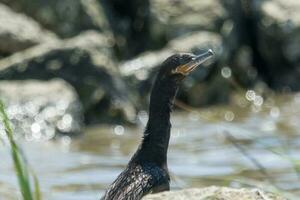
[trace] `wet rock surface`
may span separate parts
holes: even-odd
[[[223,4],[230,15],[229,19],[225,24],[223,28],[225,30],[223,34],[227,53],[227,62],[234,70],[235,77],[244,87],[252,87],[259,81],[265,82],[269,87],[273,89],[287,92],[292,91],[299,91],[300,87],[298,80],[299,78],[299,60],[300,56],[299,51],[299,32],[300,28],[299,21],[299,12],[300,6],[299,1],[263,0],[252,1],[248,0],[245,1],[236,0],[232,1],[224,1]],[[236,12],[229,12],[234,9]]]
[[[13,9],[17,11],[25,14],[31,17],[41,24],[44,27],[54,32],[63,38],[68,37],[74,36],[78,34],[82,31],[91,29],[103,31],[108,29],[106,19],[103,15],[103,11],[101,5],[95,0],[89,0],[85,1],[77,0],[53,0],[49,1],[45,0],[0,0],[0,2],[5,4],[9,6]]]
[[[104,8],[105,14],[107,18],[114,35],[116,47],[117,47],[116,55],[120,58],[124,59],[133,57],[135,55],[148,49],[156,46],[153,41],[154,39],[150,34],[150,4],[149,0],[129,0],[125,1],[121,0],[98,0]]]
[[[8,7],[0,3],[0,54],[2,56],[11,54],[15,52],[20,51],[38,44],[49,42],[56,40],[56,36],[52,33],[41,28],[39,24],[28,17],[22,14],[17,13],[13,11]]]
[[[258,43],[259,52],[260,52],[266,64],[263,68],[264,75],[267,81],[273,88],[280,89],[294,90],[299,91],[300,87],[299,81],[300,75],[300,16],[299,12],[300,6],[300,2],[291,0],[287,1],[283,0],[275,0],[271,1],[262,1],[258,8],[259,20],[257,25]]]
[[[217,32],[221,27],[222,24],[227,17],[226,11],[222,5],[219,0],[203,1],[192,0],[188,1],[178,0],[166,0],[162,1],[158,0],[151,0],[150,2],[151,6],[150,10],[152,15],[152,26],[153,31],[161,32],[167,40],[183,35],[192,31],[197,31],[204,30],[213,31]]]
[[[59,78],[63,79],[72,85],[78,94],[84,109],[86,122],[103,121],[107,120],[108,122],[112,119],[130,121],[134,116],[134,109],[127,96],[126,87],[119,75],[110,54],[110,45],[107,38],[100,34],[93,32],[87,32],[72,39],[53,43],[40,45],[14,55],[0,61],[0,79],[5,80],[16,80],[33,79],[48,80],[54,78]]]
[[[213,187],[201,188],[197,188],[181,190],[177,191],[165,192],[147,196],[142,199],[147,200],[267,200],[265,199],[272,200],[285,200],[285,198],[279,196],[274,194],[268,193],[258,189],[238,189],[223,187],[211,186]]]
[[[54,138],[57,134],[72,135],[78,135],[81,131],[83,123],[83,112],[81,104],[75,91],[69,84],[62,80],[56,79],[57,80],[43,81],[32,80],[18,81],[0,81],[0,93],[1,99],[5,102],[6,108],[9,118],[12,122],[15,133],[19,133],[14,137],[26,137],[27,140],[46,140]],[[1,126],[0,134],[4,133]]]
[[[175,0],[149,0],[143,1],[131,0],[127,1],[115,0],[90,0],[84,1],[76,0],[58,1],[32,0],[34,1],[0,0],[0,56],[5,58],[0,60],[0,80],[24,80],[29,79],[48,80],[54,78],[64,79],[74,87],[82,104],[86,123],[103,122],[132,122],[135,117],[135,109],[146,106],[151,85],[159,64],[172,54],[179,52],[191,52],[199,54],[211,47],[216,53],[215,59],[210,63],[205,63],[211,67],[199,69],[186,79],[178,96],[179,100],[193,106],[200,106],[218,103],[230,102],[230,93],[236,88],[232,83],[245,88],[252,88],[265,83],[273,89],[287,91],[299,91],[299,67],[300,63],[299,44],[299,22],[298,11],[300,6],[298,1],[268,0],[245,1],[237,0],[227,1],[213,0],[208,2],[193,0],[189,1]]]
[[[188,35],[180,37],[170,41],[163,50],[145,52],[145,53],[131,60],[125,62],[119,66],[120,70],[123,75],[128,76],[134,75],[138,79],[142,80],[142,77],[138,77],[142,72],[146,73],[154,70],[169,56],[176,53],[187,52],[192,52],[198,54],[205,51],[210,48],[217,52],[217,56],[221,54],[222,48],[222,43],[221,36],[212,32],[202,31],[204,32],[195,32]]]

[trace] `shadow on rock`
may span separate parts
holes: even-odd
[[[130,100],[130,91],[126,89],[126,85],[122,80],[116,67],[112,59],[110,48],[111,46],[108,38],[95,32],[87,32],[69,40],[55,42],[37,46],[19,53],[13,55],[0,61],[0,80],[21,80],[30,79],[49,80],[55,78],[60,78],[71,84],[77,92],[82,103],[85,115],[85,122],[89,123],[100,122],[121,122],[123,121],[132,122],[135,116],[135,108]]]

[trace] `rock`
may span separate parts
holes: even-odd
[[[227,62],[234,70],[236,80],[242,85],[246,87],[252,87],[262,79],[271,88],[277,90],[292,91],[296,91],[300,90],[299,77],[300,79],[300,50],[299,46],[300,38],[300,26],[299,13],[300,5],[299,1],[294,1],[274,0],[270,1],[264,0],[247,0],[243,1],[237,0],[231,1],[223,1],[224,6],[230,14],[230,20],[223,24],[228,25],[223,33],[225,44],[225,52],[227,52]],[[234,13],[229,11],[235,10]]]
[[[192,52],[196,54],[200,54],[210,48],[212,48],[216,54],[215,58],[213,61],[203,64],[206,66],[211,65],[216,66],[220,59],[223,49],[221,36],[212,32],[202,31],[192,33],[182,36],[170,41],[166,47],[161,50],[146,52],[131,60],[122,63],[119,67],[123,76],[127,78],[133,88],[133,91],[139,91],[135,96],[145,97],[149,92],[156,72],[160,64],[168,57],[173,54],[180,52]],[[219,83],[222,82],[223,89],[220,88],[220,84],[218,87],[202,87],[198,85],[208,84],[203,82],[211,71],[206,68],[199,68],[186,79],[178,95],[179,99],[183,100],[194,106],[197,106],[205,104],[210,100],[214,102],[224,101],[224,96],[229,97],[229,92],[223,86],[226,86],[219,73],[215,76],[218,78],[213,78],[208,85],[218,85],[216,84],[211,84],[216,81]],[[222,97],[222,99],[218,101],[218,97]],[[149,100],[146,97],[143,101]],[[202,97],[200,101],[198,95]],[[193,93],[197,93],[196,97]],[[208,92],[211,96],[207,96]]]
[[[152,51],[146,52],[131,60],[127,61],[123,63],[119,66],[122,75],[127,76],[135,76],[136,79],[143,80],[147,79],[147,74],[144,76],[140,75],[142,74],[153,71],[168,57],[173,54],[183,52],[192,52],[198,54],[211,48],[215,51],[218,57],[222,52],[222,41],[221,37],[217,34],[211,32],[204,31],[200,32],[195,32],[175,39],[170,41],[165,48],[157,51]]]
[[[55,79],[57,80],[45,81],[28,80],[22,81],[0,81],[0,93],[1,99],[6,103],[6,110],[14,128],[16,135],[20,136],[19,134],[25,135],[26,139],[31,140],[47,140],[52,138],[59,133],[71,135],[78,135],[81,131],[83,117],[82,106],[74,89],[63,80]]]
[[[276,89],[280,89],[298,91],[300,90],[299,80],[300,76],[300,16],[299,12],[300,8],[300,1],[288,0],[275,0],[271,1],[259,1],[260,5],[256,6],[259,19],[257,26],[257,37],[258,48],[260,53],[264,59],[266,65],[262,66],[263,74],[265,78],[271,87]]]
[[[257,69],[261,65],[260,58],[260,54],[257,53],[256,38],[256,31],[255,24],[257,16],[254,13],[252,5],[252,0],[233,0],[229,1],[221,1],[222,5],[227,11],[228,15],[228,19],[224,23],[222,27],[221,32],[224,42],[224,50],[223,61],[226,65],[230,67],[234,80],[239,85],[244,88],[250,88],[254,87],[259,80]]]
[[[65,1],[57,0],[50,0],[52,1],[44,0],[0,0],[3,3],[9,6],[13,9],[17,11],[25,14],[31,17],[41,24],[44,27],[54,32],[58,35],[64,38],[74,36],[78,34],[82,31],[91,29],[104,31],[108,30],[106,19],[103,15],[103,11],[101,5],[95,0],[63,0]]]
[[[85,115],[85,120],[87,123],[98,122],[109,122],[117,120],[121,122],[134,120],[135,114],[135,108],[129,100],[130,93],[126,88],[126,86],[119,75],[118,69],[116,68],[111,56],[111,46],[109,38],[101,34],[90,31],[68,40],[55,42],[55,43],[40,45],[15,54],[0,61],[0,80],[16,80],[31,79],[48,80],[54,78],[59,78],[63,79],[72,85],[77,92],[82,103]]]
[[[8,7],[0,3],[0,55],[8,55],[18,51],[20,51],[33,46],[39,44],[52,41],[56,39],[56,36],[48,31],[43,30],[39,25],[39,24],[34,21],[26,16],[22,14],[17,13],[13,11]]]
[[[158,193],[158,194],[149,195],[143,198],[143,200],[284,200],[286,199],[277,195],[265,192],[258,189],[238,189],[223,187],[212,186],[205,188],[195,188],[176,191]]]
[[[151,29],[154,33],[153,34],[157,36],[161,35],[163,38],[167,38],[167,40],[180,36],[190,32],[204,30],[209,31],[213,31],[218,32],[222,24],[228,15],[219,0],[202,1],[196,0],[191,0],[187,1],[181,0],[150,0],[150,10],[152,17],[152,25]]]
[[[122,59],[127,59],[139,53],[144,51],[148,48],[153,47],[153,38],[151,38],[149,33],[150,31],[150,5],[149,0],[129,0],[125,1],[121,0],[98,0],[103,6],[107,17],[111,27],[114,33],[116,44],[118,48],[118,57]]]

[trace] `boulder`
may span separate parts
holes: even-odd
[[[153,47],[153,38],[151,38],[149,32],[150,26],[150,5],[149,0],[142,0],[144,1],[136,0],[98,0],[103,7],[111,28],[112,28],[115,37],[117,52],[118,57],[122,59],[126,59],[130,58],[139,53],[144,51],[148,48]]]
[[[291,0],[287,1],[281,0],[247,0],[243,1],[237,0],[231,1],[223,1],[224,8],[230,13],[229,19],[224,25],[222,31],[225,43],[225,52],[227,52],[227,58],[226,63],[232,67],[236,80],[242,85],[246,87],[253,87],[259,80],[263,80],[271,88],[277,90],[292,91],[296,91],[300,90],[299,77],[300,79],[300,50],[299,46],[300,38],[300,23],[299,16],[300,2]],[[231,12],[233,10],[236,12]]]
[[[54,32],[61,37],[70,37],[74,36],[78,34],[82,31],[91,29],[104,31],[108,30],[106,19],[103,14],[102,6],[95,0],[62,0],[50,0],[52,1],[44,0],[0,0],[0,2],[7,5],[13,9],[18,12],[23,13],[31,17],[41,24],[45,28],[50,30]]]
[[[120,122],[133,120],[135,116],[135,110],[133,104],[129,101],[130,91],[126,90],[126,86],[120,77],[118,70],[112,60],[110,39],[103,35],[93,31],[89,31],[69,40],[59,41],[47,44],[40,45],[15,54],[0,61],[0,80],[18,80],[31,79],[48,80],[54,78],[59,78],[63,79],[72,85],[77,92],[82,103],[85,114],[86,123],[101,122],[121,121]]]
[[[264,76],[271,87],[279,89],[298,91],[300,90],[300,85],[299,81],[300,75],[300,15],[299,11],[300,9],[300,1],[288,0],[282,0],[264,1],[260,0],[257,7],[257,15],[259,16],[259,20],[257,24],[257,38],[258,48],[260,53],[264,59],[266,65],[262,66]]]
[[[181,0],[150,0],[150,9],[152,21],[151,29],[154,33],[153,34],[157,36],[161,35],[162,37],[167,38],[167,41],[175,37],[181,36],[187,33],[195,31],[202,31],[200,30],[213,31],[218,32],[222,24],[227,17],[227,13],[219,0],[202,1],[196,0],[191,0],[187,1]]]
[[[258,72],[257,70],[262,64],[260,55],[257,50],[256,39],[256,29],[255,25],[257,16],[254,10],[254,4],[252,3],[257,1],[247,0],[243,1],[239,0],[232,0],[230,1],[221,1],[223,6],[226,10],[228,14],[228,19],[224,23],[222,27],[221,31],[224,41],[224,63],[232,69],[232,73],[234,80],[239,85],[245,88],[249,88],[254,87],[259,80]]]
[[[58,133],[62,134],[75,135],[79,134],[81,131],[83,117],[82,106],[74,89],[69,84],[62,80],[56,79],[57,80],[43,81],[32,80],[18,81],[0,81],[0,98],[5,102],[6,110],[14,128],[14,132],[16,133],[16,137],[23,135],[29,140],[47,140],[55,137]]]
[[[0,3],[0,55],[9,55],[15,52],[20,51],[38,44],[49,42],[56,40],[56,36],[52,33],[41,28],[40,25],[28,17],[22,14],[17,13],[13,11],[8,7]]]
[[[142,54],[131,60],[123,62],[119,67],[122,75],[125,76],[133,76],[139,80],[143,80],[147,79],[147,72],[150,73],[155,70],[157,70],[157,68],[165,59],[173,54],[183,52],[188,52],[198,54],[207,50],[211,48],[217,55],[217,57],[220,57],[222,50],[222,40],[219,34],[205,31],[200,32],[195,32],[175,39],[170,41],[166,46],[166,47],[160,50],[156,51],[149,51]],[[143,77],[142,74],[146,74]]]
[[[164,192],[147,196],[142,199],[145,200],[286,200],[286,198],[281,197],[281,196],[265,192],[259,189],[248,189],[244,188],[242,189],[238,189],[223,187],[212,186],[205,188],[195,188],[176,191]]]
[[[210,101],[215,102],[223,102],[227,100],[229,93],[227,89],[225,89],[226,83],[219,72],[219,70],[215,70],[216,67],[221,58],[223,51],[222,37],[216,33],[205,31],[198,32],[195,32],[182,36],[170,41],[162,50],[146,52],[129,61],[124,62],[119,66],[121,73],[128,81],[133,88],[133,91],[138,91],[138,94],[135,94],[136,96],[145,97],[149,94],[153,80],[160,64],[167,58],[173,54],[181,52],[192,52],[199,55],[210,48],[213,49],[216,55],[213,60],[204,64],[206,66],[210,65],[212,68],[199,68],[186,79],[179,93],[178,98],[194,106],[206,104]],[[211,80],[207,80],[209,73],[216,73],[216,76],[212,76]],[[145,98],[141,100],[146,102],[149,98]],[[205,84],[204,80],[209,81]],[[141,103],[145,105],[145,102]]]

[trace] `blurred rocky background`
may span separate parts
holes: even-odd
[[[259,88],[263,91],[271,89],[277,92],[294,92],[300,90],[300,1],[294,0],[212,0],[208,1],[190,0],[73,0],[0,0],[0,98],[6,103],[10,117],[18,128],[44,138],[52,138],[58,133],[71,135],[80,133],[83,124],[107,123],[134,124],[138,110],[145,109],[148,102],[148,95],[154,75],[160,63],[169,56],[177,52],[191,52],[198,54],[209,48],[213,49],[216,54],[215,59],[208,64],[209,68],[198,70],[186,80],[178,96],[179,103],[196,107],[213,104],[225,104],[231,101],[232,92],[241,88]]]

